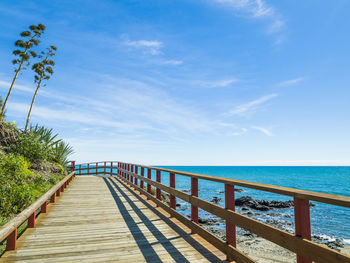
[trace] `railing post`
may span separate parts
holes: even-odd
[[[171,208],[176,210],[176,198],[175,196],[170,194],[170,206]],[[170,178],[170,187],[175,188],[175,175],[174,173],[170,173],[169,176],[170,176],[169,180]]]
[[[144,187],[144,181],[142,180],[140,180],[140,188],[143,189]],[[144,177],[144,167],[141,167],[141,176]]]
[[[36,216],[35,210],[28,218],[28,228],[35,228],[36,223],[35,222],[35,214]]]
[[[160,170],[156,170],[156,181],[160,183],[161,183],[161,174]],[[156,198],[159,200],[161,200],[161,190],[158,188],[156,188]]]
[[[45,201],[41,206],[41,213],[46,213],[47,211],[47,201]]]
[[[62,192],[60,190],[62,189],[58,188],[57,192],[56,190],[56,195],[57,197],[60,196],[60,192]]]
[[[113,176],[113,162],[111,162],[110,175]]]
[[[134,171],[134,165],[130,165],[130,172],[133,173]],[[131,175],[130,179],[131,177],[131,182],[133,185],[134,181],[134,176]]]
[[[134,173],[137,174],[138,174],[138,167],[136,164],[134,167]],[[138,184],[138,179],[139,178],[135,177],[135,183],[136,187]]]
[[[98,163],[96,161],[96,177],[98,174]]]
[[[125,165],[127,166],[126,170],[129,171],[130,171],[130,165],[129,164]],[[127,173],[127,180],[130,181],[130,175],[131,174]]]
[[[87,174],[89,177],[90,173],[90,164],[88,162],[87,167]]]
[[[71,172],[75,171],[75,161],[71,161]]]
[[[295,227],[295,235],[304,239],[311,240],[311,232],[310,213],[310,209],[309,200],[300,199],[295,197],[294,198],[294,205]],[[297,255],[297,263],[311,263],[312,261],[301,256]]]
[[[106,162],[104,162],[104,175],[106,175]]]
[[[191,196],[199,197],[198,196],[198,178],[191,177]],[[198,224],[198,207],[191,204],[191,219],[193,222]]]
[[[80,163],[79,166],[79,175],[82,175],[82,168]]]
[[[151,180],[151,174],[152,172],[151,168],[147,168],[147,178]],[[152,194],[151,188],[151,184],[148,183],[147,186],[147,192],[150,194]],[[149,199],[148,197],[147,199]]]
[[[225,184],[225,209],[233,211],[235,211],[235,202],[234,189],[234,185]],[[234,224],[227,221],[226,222],[226,244],[231,245],[234,247],[236,247],[236,227]],[[227,260],[230,261],[232,260],[228,257]]]
[[[55,203],[55,199],[56,195],[54,192],[53,196],[52,194],[50,198],[50,203]]]
[[[9,251],[16,250],[17,246],[17,228],[15,228],[15,230],[7,237],[6,242],[6,251]]]

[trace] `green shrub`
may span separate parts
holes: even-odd
[[[53,175],[46,178],[40,175],[36,175],[28,169],[30,163],[22,156],[11,153],[7,155],[3,154],[0,155],[0,218],[6,218],[21,211],[28,206],[37,198],[47,191],[60,180],[64,177],[62,176],[57,176]]]
[[[34,175],[28,168],[29,164],[24,157],[12,154],[2,155],[0,157],[0,211],[2,217],[6,217],[13,213],[17,213],[27,206],[32,202],[34,197],[28,182],[30,182]]]
[[[40,141],[36,135],[35,137],[35,134],[28,132],[30,133],[21,134],[16,142],[10,145],[8,148],[10,152],[21,155],[28,159],[31,162],[36,163],[40,163],[47,160],[52,160],[53,156],[53,154],[52,147],[49,147],[42,143]]]

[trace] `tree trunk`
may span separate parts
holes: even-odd
[[[28,114],[26,122],[26,127],[25,125],[24,133],[26,133],[28,128],[30,117],[33,105],[38,91],[40,87],[41,82],[43,77],[43,75],[41,76],[35,91],[31,104]]]
[[[0,120],[4,117],[5,109],[6,105],[13,88],[15,82],[19,73],[24,62],[24,60],[22,59],[20,64],[17,70],[16,69],[16,73],[14,77],[9,90],[5,100],[3,104],[0,116]]]

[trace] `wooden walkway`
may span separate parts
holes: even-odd
[[[75,179],[56,202],[48,207],[48,213],[38,216],[36,228],[27,229],[17,242],[17,250],[7,252],[0,258],[0,262],[139,262],[222,262],[226,257],[215,248],[195,234],[191,235],[189,229],[185,227],[177,220],[168,216],[164,211],[137,195],[117,179],[109,177],[82,176]]]

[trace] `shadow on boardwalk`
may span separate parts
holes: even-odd
[[[138,246],[147,262],[162,262],[159,256],[152,246],[157,244],[161,244],[175,262],[187,263],[191,262],[170,242],[173,240],[178,238],[182,238],[195,249],[210,262],[224,262],[200,244],[178,226],[139,196],[126,187],[127,191],[134,196],[151,210],[155,214],[172,228],[179,235],[178,237],[168,238],[164,235],[142,211],[118,185],[115,181],[115,178],[103,178],[109,189],[119,209],[122,216],[134,238]],[[150,243],[142,232],[136,221],[133,218],[123,202],[127,202],[135,213],[141,219],[143,224],[147,227],[148,231],[152,233],[157,240],[157,242]],[[126,201],[122,201],[119,196],[120,194]]]

